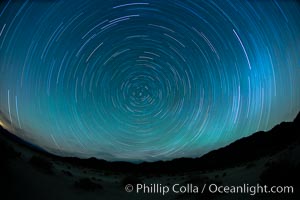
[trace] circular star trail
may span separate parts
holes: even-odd
[[[259,130],[267,130],[281,121],[293,119],[300,107],[300,4],[296,1],[232,1],[168,0],[164,1],[152,0],[137,1],[133,0],[111,1],[32,1],[0,1],[0,124],[19,137],[52,153],[64,156],[95,157],[108,160],[143,161],[169,160],[174,158],[198,156]]]

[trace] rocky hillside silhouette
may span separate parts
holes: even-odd
[[[135,164],[127,162],[109,162],[104,160],[100,160],[95,158],[83,159],[72,157],[61,157],[53,155],[43,151],[40,151],[41,154],[55,160],[66,162],[75,165],[93,169],[104,170],[109,170],[121,172],[154,173],[174,173],[186,171],[192,171],[220,169],[237,166],[241,164],[262,158],[262,157],[275,154],[284,149],[288,146],[295,143],[299,144],[300,122],[300,112],[293,122],[283,122],[269,131],[265,132],[263,131],[257,132],[247,137],[245,137],[217,150],[212,151],[199,158],[181,158],[170,161],[146,162],[138,164]],[[0,128],[0,133],[19,143],[25,144],[27,143],[14,136],[1,127]],[[29,148],[37,149],[30,145]]]

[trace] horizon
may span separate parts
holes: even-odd
[[[108,163],[116,163],[120,162],[129,163],[136,165],[148,163],[156,163],[161,161],[166,162],[171,162],[178,159],[198,159],[209,154],[211,152],[217,151],[227,147],[232,144],[244,138],[247,138],[257,133],[261,132],[263,131],[262,130],[255,132],[254,132],[247,136],[242,138],[240,138],[230,143],[207,152],[194,157],[180,157],[167,160],[160,160],[152,161],[138,160],[134,161],[134,160],[129,161],[117,160],[108,160],[91,156],[92,157],[86,157],[61,155],[53,153],[52,152],[42,148],[37,145],[28,142],[19,137],[8,130],[2,126],[1,119],[0,121],[0,128],[1,128],[7,132],[9,134],[5,134],[5,137],[9,136],[8,137],[19,144],[25,146],[25,148],[30,148],[30,150],[37,151],[44,154],[45,153],[52,156],[56,156],[63,159],[71,159],[88,160],[95,159],[99,161],[104,161]],[[300,109],[297,115],[296,115],[292,121],[282,121],[279,123],[275,125],[270,129],[262,132],[270,132],[277,126],[280,125],[285,122],[290,123],[294,123],[298,116],[299,118],[300,116]]]

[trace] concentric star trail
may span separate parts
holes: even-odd
[[[297,1],[259,1],[151,0],[119,0],[93,1],[89,0],[43,1],[0,1],[0,124],[21,138],[50,152],[61,156],[95,157],[108,160],[137,161],[169,160],[174,158],[200,156],[212,150],[259,130],[268,130],[281,121],[292,120],[300,109],[300,5]]]

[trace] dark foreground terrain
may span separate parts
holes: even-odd
[[[254,199],[299,199],[300,187],[298,177],[300,177],[300,164],[299,160],[300,150],[300,113],[293,122],[283,122],[267,132],[258,132],[234,142],[227,146],[211,152],[199,158],[179,158],[171,161],[135,164],[124,162],[109,162],[92,158],[88,159],[70,158],[65,158],[52,155],[27,145],[0,126],[0,185],[1,199],[28,199],[47,200],[54,199],[73,200],[82,199],[86,200],[107,199]],[[245,194],[221,194],[209,192],[207,187],[205,191],[191,192],[187,191],[177,194],[171,191],[164,195],[160,192],[152,190],[151,194],[146,194],[141,191],[137,194],[136,187],[129,194],[124,189],[127,184],[131,184],[135,187],[139,184],[151,185],[156,184],[161,187],[165,186],[171,188],[175,183],[188,189],[188,185],[199,186],[200,190],[205,185],[214,184],[220,186],[240,186],[244,185],[253,186],[258,184],[270,186],[293,186],[293,194],[259,194],[251,195],[249,191]]]

